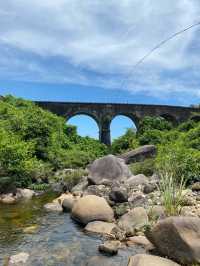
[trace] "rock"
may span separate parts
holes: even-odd
[[[99,251],[108,255],[116,255],[118,252],[118,250],[121,244],[120,241],[106,241],[106,242],[100,245],[99,246]]]
[[[102,184],[107,180],[111,182],[118,180],[123,181],[121,180],[125,180],[128,178],[132,175],[131,172],[128,167],[124,162],[123,160],[118,158],[113,155],[109,155],[102,158],[95,160],[91,165],[89,169],[89,173],[88,182],[91,184],[97,185]]]
[[[144,236],[135,236],[133,237],[129,237],[127,243],[128,246],[135,245],[139,245],[145,248],[145,249],[149,251],[154,249],[155,248],[149,240]]]
[[[71,212],[72,209],[74,205],[78,198],[74,197],[73,195],[69,195],[67,198],[66,196],[62,202],[62,207],[64,212]]]
[[[132,208],[142,206],[144,206],[147,201],[147,199],[145,195],[141,192],[136,192],[134,193],[129,197],[128,201],[130,204]]]
[[[53,211],[62,212],[63,211],[62,206],[58,203],[47,203],[49,204],[45,204],[44,207],[47,211]]]
[[[87,263],[82,265],[84,266],[125,266],[127,265],[116,264],[116,261],[111,260],[111,258],[104,256],[96,256],[89,258],[87,262],[85,262]]]
[[[81,198],[76,201],[72,210],[72,218],[80,223],[85,225],[93,221],[101,221],[112,222],[114,219],[114,213],[112,209],[108,204],[105,199],[94,195],[89,195]]]
[[[165,210],[163,206],[157,205],[153,205],[155,206],[151,206],[153,207],[149,209],[148,215],[150,220],[157,220],[161,218],[163,218],[167,215],[165,215]]]
[[[157,187],[156,184],[150,183],[148,183],[144,185],[143,192],[146,194],[152,193]]]
[[[173,259],[183,264],[187,264],[200,263],[200,219],[191,217],[169,217],[158,222],[151,231],[147,231],[146,234],[147,238],[151,241],[161,254],[168,257]]]
[[[35,194],[36,193],[32,190],[28,189],[17,189],[17,197],[27,199],[31,199]]]
[[[86,189],[88,185],[88,181],[86,180],[83,181],[79,183],[75,186],[73,187],[71,191],[73,192],[71,193],[78,192],[82,192]]]
[[[193,184],[192,187],[192,191],[200,191],[200,182],[197,182]]]
[[[14,194],[8,193],[10,194],[5,194],[0,197],[0,202],[4,203],[5,204],[12,204],[16,202],[16,198],[12,195]]]
[[[119,204],[115,204],[114,208],[113,206],[114,213],[116,218],[118,218],[125,214],[126,213],[130,210],[130,207],[128,203],[123,203]]]
[[[100,221],[96,221],[88,223],[86,227],[85,228],[86,231],[91,233],[95,233],[103,235],[107,235],[113,237],[115,237],[115,233],[118,229],[119,230],[117,226],[113,223],[109,223]]]
[[[180,266],[180,265],[168,259],[163,258],[161,257],[155,256],[144,254],[140,254],[130,257],[129,261],[128,266],[162,266]]]
[[[29,226],[23,229],[23,233],[30,234],[34,234],[38,229],[38,225],[31,225],[33,226]]]
[[[90,185],[84,193],[86,195],[95,195],[101,197],[108,197],[109,194],[111,190],[110,187],[106,187],[105,185]]]
[[[26,264],[28,260],[29,256],[29,254],[27,253],[21,252],[23,253],[20,253],[16,255],[11,256],[8,263],[8,266],[21,266]]]
[[[128,201],[128,194],[126,189],[124,188],[116,187],[118,188],[113,188],[110,193],[109,196],[110,200],[114,201],[116,203],[123,203]]]
[[[62,193],[59,197],[53,200],[53,203],[60,203],[58,204],[62,205],[62,202],[65,200],[63,199],[68,199],[73,197],[74,196],[70,193]]]
[[[195,206],[188,206],[190,207],[186,206],[182,207],[181,211],[181,215],[184,216],[199,217],[200,219],[200,204],[196,204]]]
[[[145,160],[147,158],[151,158],[156,156],[156,146],[152,145],[147,145],[140,147],[136,149],[123,154],[119,156],[120,158],[124,159],[125,163],[128,164],[137,162]]]
[[[126,184],[130,187],[134,187],[140,185],[146,185],[148,183],[148,179],[145,175],[141,174],[138,174],[138,175],[130,177],[126,182]]]
[[[132,236],[134,235],[136,230],[140,229],[145,226],[148,222],[148,217],[145,209],[141,207],[138,207],[131,210],[131,211],[123,215],[119,220],[118,225],[121,229],[125,231],[127,236]]]

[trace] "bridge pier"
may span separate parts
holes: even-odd
[[[108,146],[112,145],[111,144],[110,126],[110,123],[105,123],[105,122],[101,124],[100,123],[99,138],[100,142]]]

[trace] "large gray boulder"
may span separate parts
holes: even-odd
[[[96,160],[90,165],[89,169],[89,173],[88,180],[90,184],[98,185],[111,183],[115,181],[122,181],[128,179],[132,174],[128,167],[124,162],[124,160],[118,158],[113,155],[109,155],[107,156],[106,156]]]
[[[144,254],[140,254],[130,257],[129,261],[128,266],[162,266],[180,266],[180,265],[172,261],[165,258]]]
[[[159,221],[151,231],[147,231],[146,234],[147,237],[154,245],[162,255],[167,256],[183,264],[191,264],[200,263],[200,218],[190,217],[170,217]]]
[[[156,155],[156,146],[152,145],[147,145],[143,146],[128,152],[121,155],[118,157],[124,160],[126,164],[134,163],[137,162],[145,160],[147,158],[155,157]]]
[[[105,199],[94,195],[87,195],[77,200],[74,205],[72,211],[72,218],[78,222],[85,225],[89,223],[89,222],[98,221],[112,222],[114,219],[114,213],[111,207],[110,207]]]
[[[143,227],[148,223],[148,218],[146,210],[142,207],[136,207],[129,212],[125,214],[119,219],[118,226],[124,231],[125,231],[127,236],[131,236],[135,234],[135,230],[141,229]]]

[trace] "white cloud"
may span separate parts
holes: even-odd
[[[175,38],[154,53],[141,65],[135,70],[131,71],[135,63],[161,41],[176,32],[199,20],[200,4],[198,0],[169,0],[165,1],[155,0],[109,0],[58,0],[54,1],[50,0],[8,0],[0,2],[0,45],[4,48],[0,50],[0,63],[1,77],[5,76],[13,79],[49,82],[75,82],[79,84],[86,84],[112,88],[128,89],[131,93],[143,92],[160,97],[174,92],[183,93],[192,85],[191,94],[199,97],[199,78],[197,74],[200,69],[199,48],[197,44],[199,40],[198,35],[199,29],[195,28]],[[183,77],[183,73],[188,76],[181,81],[179,77]],[[127,81],[121,87],[123,79]]]

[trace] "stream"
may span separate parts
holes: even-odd
[[[106,265],[127,266],[129,256],[144,252],[142,248],[137,247],[133,247],[120,250],[117,256],[111,257],[105,257],[98,252],[98,245],[102,242],[101,238],[93,235],[89,235],[84,232],[82,228],[71,220],[70,215],[66,213],[48,212],[43,208],[44,204],[50,202],[56,197],[55,193],[48,192],[40,196],[35,197],[31,200],[19,202],[13,205],[0,204],[0,265],[6,265],[9,257],[10,256],[23,252],[27,252],[30,256],[26,265],[31,266],[90,266],[94,265],[88,262],[89,259],[95,256],[99,256],[99,260],[105,261],[109,260],[109,264],[104,264]],[[104,265],[100,263],[93,266]],[[31,227],[33,232],[29,232]]]

